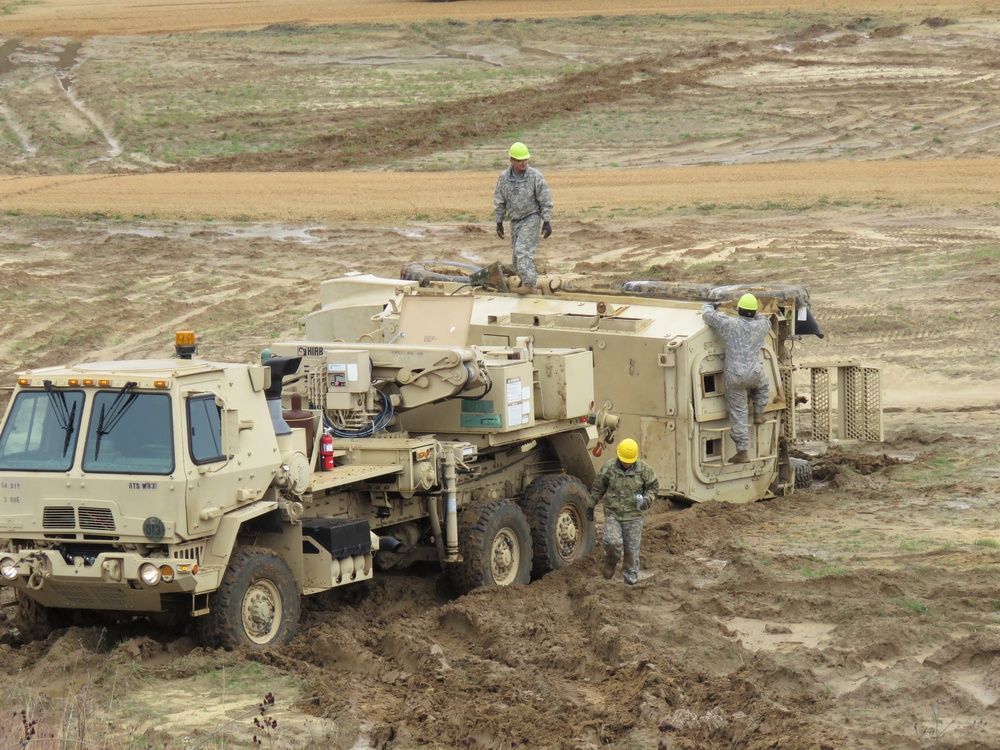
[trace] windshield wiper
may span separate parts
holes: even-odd
[[[68,409],[64,391],[54,389],[50,380],[45,380],[43,383],[58,424],[66,433],[62,455],[65,456],[74,433],[76,402],[74,401],[72,408]]]
[[[138,384],[134,381],[128,381],[119,391],[106,413],[106,407],[102,405],[101,411],[96,432],[95,450],[94,459],[98,459],[101,440],[104,435],[110,434],[134,402],[138,395],[132,391]]]

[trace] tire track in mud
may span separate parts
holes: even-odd
[[[373,121],[350,127],[342,132],[315,137],[298,149],[269,153],[265,165],[257,153],[205,160],[193,164],[186,171],[280,171],[358,169],[423,152],[459,148],[464,144],[499,138],[507,132],[535,128],[551,120],[636,97],[660,101],[679,88],[703,86],[713,76],[746,69],[765,61],[775,60],[775,47],[787,48],[792,55],[799,44],[810,45],[798,34],[754,42],[711,43],[693,52],[644,57],[570,75],[545,86],[532,86],[487,96],[389,112],[378,111]],[[854,31],[843,32],[854,41],[860,36]],[[519,102],[515,109],[508,106],[511,100]]]
[[[23,108],[29,106],[30,100],[20,101],[17,94],[23,95],[26,88],[24,77],[31,76],[34,83],[51,77],[54,83],[46,102],[48,122],[66,122],[59,128],[80,134],[88,130],[92,136],[87,142],[73,147],[94,150],[93,157],[83,162],[87,168],[103,161],[131,168],[138,164],[149,166],[171,166],[150,164],[139,155],[125,156],[121,144],[99,114],[77,95],[73,88],[76,77],[75,70],[85,59],[81,53],[85,43],[79,40],[71,40],[64,43],[43,41],[29,42],[16,38],[9,38],[0,47],[0,117],[14,137],[21,153],[11,156],[12,164],[46,157],[46,149],[37,143],[42,139],[36,139],[29,114],[22,115]]]

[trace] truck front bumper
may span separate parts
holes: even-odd
[[[104,552],[91,561],[78,556],[69,562],[60,552],[53,550],[23,550],[16,553],[0,553],[0,584],[18,589],[43,606],[76,609],[101,609],[118,611],[157,612],[162,610],[162,598],[166,595],[197,594],[197,565],[190,560],[172,560],[164,558],[146,558],[134,553]]]

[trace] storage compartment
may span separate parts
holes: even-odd
[[[552,420],[587,416],[593,409],[594,396],[593,353],[585,349],[536,349],[534,351],[534,362],[537,378],[534,384],[535,408],[535,418]]]
[[[310,537],[330,553],[334,560],[359,555],[368,555],[371,551],[371,538],[368,520],[353,520],[321,519],[303,519],[302,523],[304,536]]]
[[[519,361],[494,360],[486,363],[492,382],[489,392],[479,399],[464,399],[454,398],[439,404],[432,404],[400,414],[400,420],[405,429],[411,432],[442,433],[501,433],[532,426],[535,418],[533,399],[533,368],[531,362]]]

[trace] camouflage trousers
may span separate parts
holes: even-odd
[[[517,274],[526,286],[536,287],[538,275],[535,263],[535,256],[540,236],[541,226],[541,216],[537,212],[521,219],[511,222],[511,238],[513,255],[512,260]]]
[[[604,561],[603,574],[605,578],[610,579],[614,576],[618,563],[622,561],[622,575],[626,584],[637,584],[640,564],[640,548],[644,518],[621,521],[606,515],[603,536],[603,549]]]
[[[726,376],[725,383],[725,396],[729,412],[731,431],[731,437],[738,451],[744,451],[748,449],[749,441],[749,427],[750,417],[748,411],[748,395],[753,404],[755,413],[763,413],[769,402],[770,383],[768,377],[765,373],[760,373],[755,377],[735,381]]]

